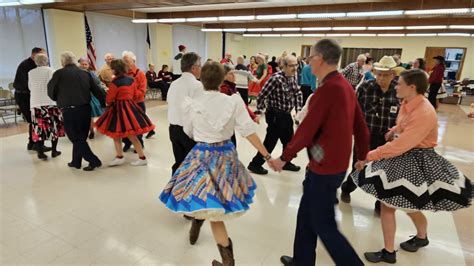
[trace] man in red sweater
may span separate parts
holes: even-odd
[[[314,45],[310,59],[312,71],[321,82],[319,87],[310,101],[307,115],[297,130],[291,141],[285,148],[281,157],[271,162],[276,170],[281,171],[286,162],[291,161],[301,149],[307,148],[310,155],[309,169],[304,182],[304,190],[298,212],[293,257],[281,256],[281,262],[285,265],[315,265],[317,237],[319,237],[334,261],[336,265],[364,265],[347,239],[339,232],[335,218],[334,205],[336,201],[336,192],[344,179],[350,158],[352,146],[352,136],[355,135],[355,143],[358,159],[366,158],[369,148],[369,132],[362,112],[357,101],[353,88],[337,70],[337,66],[342,52],[341,48],[334,40],[324,39]]]

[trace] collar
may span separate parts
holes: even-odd
[[[135,67],[129,70],[128,74],[135,74],[138,68],[135,66]]]
[[[321,85],[325,83],[327,79],[331,78],[336,75],[340,73],[336,70],[333,71],[327,74],[324,78],[320,83]]]
[[[423,102],[424,98],[424,96],[420,94],[421,95],[418,95],[414,98],[409,101],[407,100],[403,100],[403,104],[407,110],[409,112],[410,112],[417,108]]]
[[[183,72],[181,76],[183,78],[197,80],[196,78],[192,73],[188,72]]]

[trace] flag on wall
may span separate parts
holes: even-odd
[[[86,40],[87,46],[87,58],[88,58],[90,63],[90,67],[92,70],[96,70],[96,60],[97,58],[95,48],[93,43],[92,36],[89,25],[88,24],[87,17],[85,16],[84,15],[85,21]]]
[[[147,64],[152,64],[151,47],[151,43],[149,29],[149,24],[145,24],[147,25],[147,35],[146,39],[147,47]]]

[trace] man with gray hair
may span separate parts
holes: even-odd
[[[257,98],[257,109],[256,114],[260,114],[264,110],[266,110],[265,116],[268,127],[265,139],[263,143],[266,149],[271,153],[280,139],[284,148],[289,143],[294,134],[293,127],[293,121],[291,113],[294,108],[298,112],[303,108],[303,98],[302,93],[297,85],[296,78],[296,74],[298,65],[296,57],[292,56],[286,56],[281,60],[282,66],[282,70],[272,75],[260,92]],[[256,174],[265,175],[269,171],[262,167],[266,159],[258,152],[248,166],[248,170]],[[288,161],[282,169],[295,172],[300,171],[300,167],[295,165]]]
[[[71,52],[65,52],[61,54],[61,63],[63,67],[55,72],[48,84],[48,95],[52,100],[57,102],[57,106],[62,109],[66,134],[73,144],[73,149],[72,160],[67,166],[80,169],[83,158],[90,164],[82,170],[87,171],[91,171],[102,165],[101,161],[92,151],[87,143],[87,139],[90,127],[91,119],[91,108],[90,103],[91,97],[91,93],[100,101],[102,106],[105,107],[105,96],[102,91],[94,81],[90,74],[80,69],[76,64],[76,56]]]
[[[99,73],[99,78],[107,87],[111,82],[112,80],[114,75],[112,70],[110,67],[111,63],[115,58],[115,56],[111,53],[106,53],[104,57],[104,59],[106,63],[100,70]]]
[[[341,48],[336,41],[329,39],[322,39],[312,47],[310,63],[313,72],[321,82],[317,91],[310,100],[306,117],[299,126],[293,138],[286,146],[280,158],[273,161],[275,169],[281,171],[284,165],[295,157],[298,152],[304,148],[308,148],[310,160],[304,183],[304,191],[299,206],[293,252],[293,257],[282,256],[280,260],[285,265],[315,265],[317,238],[321,240],[336,265],[364,265],[350,244],[337,228],[334,207],[337,200],[336,193],[344,178],[349,163],[352,146],[352,136],[354,135],[357,154],[357,159],[365,159],[369,149],[369,132],[355,94],[352,87],[336,69],[342,52]]]
[[[357,58],[357,61],[350,64],[345,67],[342,72],[343,75],[349,83],[353,86],[353,87],[355,91],[356,87],[360,82],[363,76],[363,65],[364,65],[367,58],[364,54],[360,54]]]

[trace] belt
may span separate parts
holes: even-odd
[[[273,107],[269,107],[268,109],[267,107],[267,112],[273,112],[279,114],[286,114],[290,115],[292,113],[290,112],[284,111]]]
[[[73,105],[60,108],[63,110],[77,109],[76,108],[87,106],[87,104],[83,105],[75,105],[77,106]]]
[[[28,91],[15,90],[15,94],[22,94],[27,95],[25,94],[30,95],[30,92]]]

